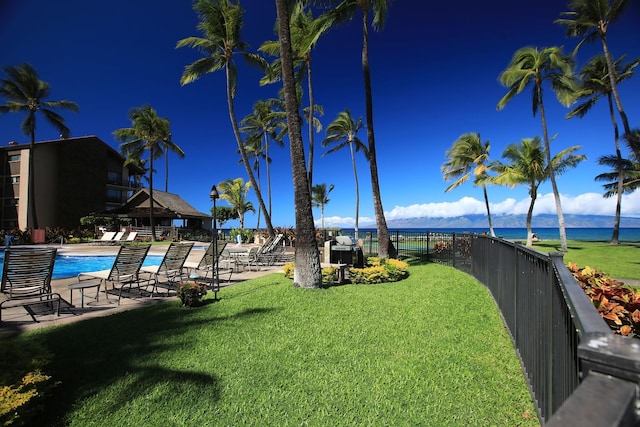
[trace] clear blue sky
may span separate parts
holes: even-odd
[[[562,45],[570,53],[579,40],[564,38],[564,28],[553,23],[568,6],[565,0],[522,2],[512,0],[439,2],[397,0],[391,5],[385,30],[371,33],[370,50],[376,136],[382,197],[387,220],[410,217],[443,217],[485,212],[481,190],[468,183],[448,193],[440,171],[445,152],[461,134],[472,131],[491,141],[491,158],[498,159],[508,144],[542,134],[540,118],[532,116],[530,92],[523,93],[498,113],[495,106],[507,90],[498,83],[498,76],[508,64],[514,52],[521,47]],[[178,83],[184,67],[200,56],[190,48],[175,49],[176,42],[182,38],[201,35],[196,31],[197,19],[189,1],[114,0],[108,1],[67,0],[60,2],[37,0],[0,0],[0,67],[29,62],[51,86],[51,100],[69,99],[80,105],[80,113],[63,113],[74,136],[95,135],[118,150],[112,131],[130,125],[127,115],[131,108],[149,104],[170,121],[173,139],[186,153],[185,160],[170,157],[169,189],[205,213],[212,207],[208,196],[211,185],[229,178],[247,177],[238,155],[228,115],[223,71],[211,74],[183,88]],[[548,89],[545,99],[550,135],[558,134],[551,147],[556,150],[579,144],[589,160],[558,179],[565,213],[614,215],[614,201],[601,198],[602,186],[592,178],[605,170],[596,163],[598,156],[614,153],[613,134],[604,100],[583,119],[564,120],[567,111]],[[356,118],[365,114],[360,56],[362,40],[359,20],[333,30],[320,40],[313,54],[315,101],[325,108],[322,124],[326,127],[338,113],[348,107]],[[322,157],[324,130],[315,136],[317,142],[314,183],[335,184],[325,211],[325,226],[352,227],[355,208],[352,167],[347,150]],[[294,226],[293,193],[289,148],[272,147],[273,226]],[[275,1],[247,0],[241,3],[246,12],[243,36],[254,52],[264,40],[274,39]],[[625,53],[629,59],[640,56],[640,4],[633,0],[623,19],[610,27],[609,42],[615,58]],[[236,111],[239,119],[250,113],[255,100],[277,96],[278,86],[258,87],[259,73],[240,61]],[[494,214],[525,213],[529,202],[526,188],[489,187],[489,196]],[[621,98],[632,127],[640,127],[640,75],[620,85]],[[361,196],[360,227],[371,225],[374,219],[368,166],[362,158],[358,162]],[[18,126],[23,117],[9,113],[0,117],[1,143],[12,141],[29,142]],[[542,185],[535,213],[555,213],[550,184]],[[640,196],[636,193],[623,200],[623,215],[640,216]],[[58,133],[39,117],[37,140],[57,139]],[[601,50],[600,43],[585,46],[578,57],[580,67]],[[155,188],[164,190],[164,163],[160,163],[154,179]],[[255,227],[257,216],[247,214],[246,227]],[[314,209],[315,222],[320,225],[320,209]],[[366,141],[365,129],[357,136]]]

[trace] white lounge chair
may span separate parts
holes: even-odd
[[[100,239],[96,239],[92,240],[91,244],[96,244],[94,245],[103,244],[107,244],[111,242],[115,236],[117,232],[104,232]]]

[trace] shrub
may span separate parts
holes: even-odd
[[[208,291],[206,285],[201,283],[193,282],[182,282],[179,286],[177,290],[177,295],[180,299],[183,306],[187,306],[191,307],[199,305],[201,301],[202,297],[206,295]]]
[[[50,354],[42,345],[36,342],[18,344],[11,336],[0,340],[0,360],[13,364],[11,369],[3,369],[0,373],[0,426],[18,426],[29,425],[33,418],[37,417],[43,410],[43,400],[51,394],[56,384],[44,371],[49,363],[48,358],[42,355]]]
[[[321,275],[322,273],[322,285],[329,285],[334,283],[336,279],[336,272],[337,272],[336,268],[331,267],[322,268]],[[284,276],[289,279],[294,279],[294,263],[288,263],[283,266]]]
[[[625,287],[623,283],[597,270],[590,267],[579,268],[575,263],[568,263],[567,266],[595,307],[614,333],[626,336],[640,337],[640,291]]]
[[[366,262],[367,267],[363,268],[349,268],[349,275],[351,283],[365,284],[386,283],[399,281],[408,277],[408,263],[395,259],[381,259],[377,257],[367,257]]]

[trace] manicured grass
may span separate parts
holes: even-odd
[[[607,242],[587,241],[567,241],[568,251],[564,256],[564,262],[573,262],[581,267],[590,266],[606,273],[616,278],[623,279],[627,279],[640,280],[640,242],[622,242],[618,245],[611,245]],[[542,241],[534,243],[534,248],[540,251],[545,252],[560,251],[560,241]]]
[[[378,285],[348,285],[319,290],[297,289],[279,272],[227,288],[220,293],[223,300],[193,309],[181,308],[177,300],[103,318],[96,318],[53,329],[45,329],[0,341],[0,345],[22,345],[35,340],[50,352],[52,361],[44,370],[59,384],[46,404],[48,421],[58,416],[66,426],[185,426],[246,425],[311,426],[356,425],[493,425],[498,426],[539,425],[518,360],[499,313],[487,289],[468,276],[448,267],[431,264],[410,267],[410,277],[402,282]]]

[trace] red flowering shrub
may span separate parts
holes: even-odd
[[[603,318],[614,332],[625,336],[640,337],[640,291],[626,286],[621,282],[616,280],[610,276],[590,267],[579,268],[575,263],[569,263],[567,266]]]

